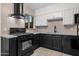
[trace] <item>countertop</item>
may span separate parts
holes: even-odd
[[[46,34],[57,35],[61,35],[72,36],[78,36],[74,34],[69,34],[57,33],[39,33],[42,34]]]
[[[32,32],[30,33],[37,34],[47,34],[58,35],[63,35],[74,36],[78,36],[75,34],[69,34],[59,33],[47,32]],[[31,32],[26,32],[29,33]]]
[[[48,34],[57,35],[61,35],[72,36],[76,36],[78,35],[68,34],[58,33],[54,33],[50,32],[52,33],[46,32],[29,32],[25,33],[17,34],[8,35],[10,34],[1,35],[1,37],[8,38],[13,38],[23,35],[36,34]]]
[[[0,36],[2,37],[11,39],[9,38],[15,38],[19,36],[32,34],[34,33],[17,33],[15,34],[10,34],[12,35],[8,34],[4,34]]]
[[[2,35],[1,36],[1,37],[8,38],[16,38],[17,36],[6,34]]]
[[[16,36],[28,35],[32,34],[34,33],[16,33],[14,34],[10,34]]]

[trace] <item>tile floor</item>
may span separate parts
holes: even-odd
[[[72,56],[61,52],[60,52],[53,50],[52,50],[45,48],[41,47],[37,49],[36,49],[32,55],[30,56]]]

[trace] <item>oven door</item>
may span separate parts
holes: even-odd
[[[32,46],[32,40],[27,40],[29,41],[22,42],[22,51],[26,50],[27,49]]]
[[[26,39],[26,41],[22,41],[22,37],[23,37],[22,35],[20,40],[20,36],[18,42],[18,50],[17,48],[18,52],[19,57],[20,56],[25,54],[32,50],[33,50],[32,41],[32,39]]]

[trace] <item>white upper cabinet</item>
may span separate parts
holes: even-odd
[[[36,16],[36,24],[34,25],[39,26],[47,26],[47,19],[43,16]]]
[[[63,24],[66,25],[73,25],[74,23],[74,9],[72,8],[73,9],[68,9],[63,11]]]
[[[75,14],[79,13],[79,7],[75,7],[77,8],[74,8],[74,14]]]
[[[50,13],[48,13],[43,15],[39,15],[35,17],[36,21],[36,26],[48,26],[48,22],[47,24],[48,20],[52,19],[52,20],[57,18],[61,18],[62,17],[63,19],[62,12],[53,12],[55,13],[52,12]]]

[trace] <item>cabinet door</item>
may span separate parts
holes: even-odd
[[[51,35],[45,34],[43,36],[42,34],[41,42],[41,46],[44,47],[51,49],[52,49],[52,42]]]
[[[36,26],[47,26],[47,18],[46,20],[44,16],[36,16]]]
[[[78,55],[79,57],[79,42],[78,44],[79,40],[76,39],[76,36],[64,36],[62,41],[63,51],[63,52],[73,55]]]
[[[18,45],[17,40],[17,38],[13,38],[9,39],[9,55],[12,56],[17,56],[18,54],[17,50],[18,48],[17,43]]]
[[[66,25],[73,25],[74,23],[74,10],[72,9],[67,9],[69,10],[65,10],[63,13],[63,24]]]
[[[1,37],[1,56],[9,56],[9,39],[8,39]]]
[[[53,36],[53,49],[60,51],[62,50],[62,43],[61,36]]]
[[[48,38],[46,34],[44,34],[42,40],[42,46],[44,47],[48,47],[48,42],[49,42]]]
[[[74,49],[72,45],[73,45],[72,42],[74,39],[74,37],[72,36],[64,36],[62,41],[63,51],[64,52],[69,54],[76,55],[77,51]],[[74,42],[75,44],[75,41]]]
[[[63,49],[65,51],[67,51],[71,49],[71,42],[70,37],[65,36],[62,41]]]
[[[38,48],[40,43],[39,36],[40,35],[35,34],[37,35],[33,35],[32,39],[32,43],[34,47],[34,49],[37,49]]]
[[[17,47],[18,49],[17,44],[16,40],[17,42],[17,38],[6,38],[2,37],[1,40],[1,52],[2,54],[0,55],[5,56],[16,56],[17,54]]]
[[[46,37],[44,38],[45,40],[45,46],[50,49],[52,49],[52,39],[51,35],[48,34],[44,36]]]

